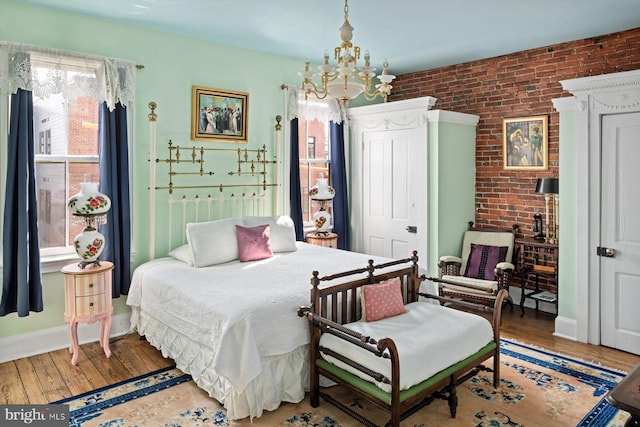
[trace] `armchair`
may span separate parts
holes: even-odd
[[[514,244],[515,236],[518,227],[515,223],[510,230],[475,228],[473,222],[469,222],[469,227],[464,235],[461,256],[441,256],[439,262],[440,274],[439,278],[430,278],[431,281],[438,283],[438,292],[441,297],[448,297],[493,306],[500,288],[508,291],[511,279],[515,274],[515,267],[512,260],[517,260],[516,248]],[[513,309],[513,299],[509,295],[505,300]]]

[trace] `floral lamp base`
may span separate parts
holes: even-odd
[[[316,233],[323,234],[328,234],[330,227],[330,221],[331,215],[325,210],[319,210],[314,214],[313,219],[316,230]]]
[[[87,227],[79,234],[74,238],[74,245],[77,255],[81,258],[81,262],[77,265],[81,268],[84,268],[89,265],[101,266],[98,259],[104,248],[105,239],[103,235],[94,228],[90,227]]]

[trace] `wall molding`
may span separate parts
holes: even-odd
[[[0,338],[0,363],[49,352],[61,349],[68,348],[70,344],[69,330],[68,325],[60,326],[12,336]],[[99,335],[99,321],[92,324],[82,323],[78,325],[78,338],[79,344],[84,344],[98,341]],[[112,316],[111,338],[126,334],[131,331],[130,318],[130,313],[123,313]],[[71,354],[69,354],[69,362],[71,359]]]
[[[563,338],[575,341],[578,341],[577,332],[577,322],[575,319],[559,316],[555,320],[555,329],[554,336]]]

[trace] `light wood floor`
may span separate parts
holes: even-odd
[[[74,366],[70,365],[70,355],[67,349],[60,350],[0,364],[0,404],[46,403],[69,397],[135,377],[174,364],[171,360],[163,358],[159,351],[154,348],[136,334],[131,334],[112,339],[110,346],[112,353],[111,358],[106,358],[98,343],[81,345],[78,365]],[[603,347],[584,344],[553,336],[554,324],[552,315],[527,309],[525,316],[520,318],[520,310],[516,307],[512,314],[507,308],[503,316],[502,337],[541,347],[583,360],[590,361],[628,372],[640,363],[640,356],[633,355]]]

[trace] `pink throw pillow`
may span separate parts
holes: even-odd
[[[253,261],[268,258],[273,255],[270,245],[270,229],[269,225],[262,225],[254,227],[244,227],[236,225],[236,232],[239,250],[239,257],[241,262]]]
[[[365,285],[362,290],[363,316],[365,321],[373,321],[401,314],[405,312],[401,289],[401,283],[398,277],[372,285]]]

